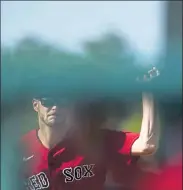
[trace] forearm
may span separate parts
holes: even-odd
[[[139,140],[140,139],[143,143],[148,144],[153,144],[157,146],[158,146],[158,144],[160,132],[159,117],[157,107],[155,103],[153,95],[149,93],[143,93],[142,97],[143,111],[143,116],[141,128]]]
[[[159,142],[160,129],[158,112],[154,99],[153,95],[150,93],[143,93],[142,98],[143,115],[141,128],[140,132],[139,137],[134,143],[132,147],[132,154],[136,155],[148,155],[153,153],[157,150]]]

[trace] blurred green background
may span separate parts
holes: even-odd
[[[7,117],[15,117],[16,122],[20,120],[21,124],[16,130],[16,131],[20,130],[21,134],[37,126],[35,114],[33,112],[31,102],[34,93],[39,90],[41,84],[45,85],[43,80],[47,80],[46,85],[49,90],[57,90],[58,87],[65,97],[71,95],[71,99],[79,100],[85,98],[90,99],[109,97],[117,101],[127,101],[130,103],[125,103],[124,109],[131,106],[131,113],[127,116],[133,118],[126,122],[124,127],[134,131],[138,131],[140,127],[141,117],[140,109],[133,110],[134,105],[140,108],[140,93],[142,90],[136,81],[136,77],[140,75],[151,67],[149,66],[142,68],[136,66],[137,62],[133,53],[126,53],[128,47],[124,40],[118,34],[112,33],[107,33],[97,41],[84,43],[85,49],[84,53],[80,54],[65,51],[55,48],[54,46],[34,38],[26,38],[17,43],[15,47],[10,47],[2,49],[2,103],[3,107],[2,116]],[[52,78],[56,79],[53,84]],[[115,112],[116,107],[112,108]],[[133,103],[129,102],[131,99]]]

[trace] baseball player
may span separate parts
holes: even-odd
[[[34,111],[37,113],[38,123],[37,128],[29,132],[22,137],[21,142],[23,153],[23,163],[21,171],[23,175],[25,186],[27,190],[39,190],[43,189],[48,190],[79,190],[83,189],[92,190],[102,190],[105,182],[106,172],[110,169],[122,184],[128,177],[132,177],[133,170],[139,157],[152,154],[157,150],[159,137],[159,125],[157,125],[156,120],[155,107],[153,95],[150,93],[143,93],[142,98],[143,115],[141,129],[139,133],[125,132],[124,131],[118,132],[105,129],[99,129],[94,126],[89,128],[87,127],[93,125],[86,122],[81,128],[77,116],[77,104],[69,102],[61,98],[56,94],[51,92],[34,97],[32,102]],[[153,68],[148,76],[144,77],[144,80],[150,80],[159,74],[155,68]]]

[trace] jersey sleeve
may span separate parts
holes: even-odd
[[[107,134],[105,135],[106,139],[106,144],[105,142],[106,150],[107,154],[106,155],[108,161],[107,164],[108,171],[109,171],[113,180],[117,183],[122,184],[128,186],[132,181],[133,175],[135,178],[135,174],[139,171],[137,164],[137,162],[140,157],[138,156],[132,156],[131,153],[131,148],[136,139],[138,139],[139,135],[139,133],[111,131],[109,130],[104,132]]]
[[[139,138],[139,134],[138,133],[118,131],[105,130],[105,144],[107,152],[113,153],[117,153],[126,156],[131,156],[131,149],[134,142]]]
[[[123,142],[122,146],[120,147],[119,148],[118,153],[125,155],[129,155],[130,157],[131,153],[131,150],[132,146],[136,139],[137,140],[139,138],[139,134],[138,133],[126,132],[120,132],[124,134],[121,134],[121,138],[125,138],[120,140],[124,141]]]

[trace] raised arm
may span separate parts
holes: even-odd
[[[133,144],[132,146],[131,153],[133,155],[141,155],[139,156],[146,155],[150,155],[154,153],[157,150],[159,142],[160,131],[160,127],[158,111],[157,104],[156,106],[155,101],[152,93],[148,93],[144,92],[142,95],[142,99],[143,115],[141,128],[140,132],[139,137]],[[153,73],[154,71],[157,76],[159,74],[155,68],[154,70],[151,70]],[[153,78],[154,75],[150,73],[150,80],[152,75]]]

